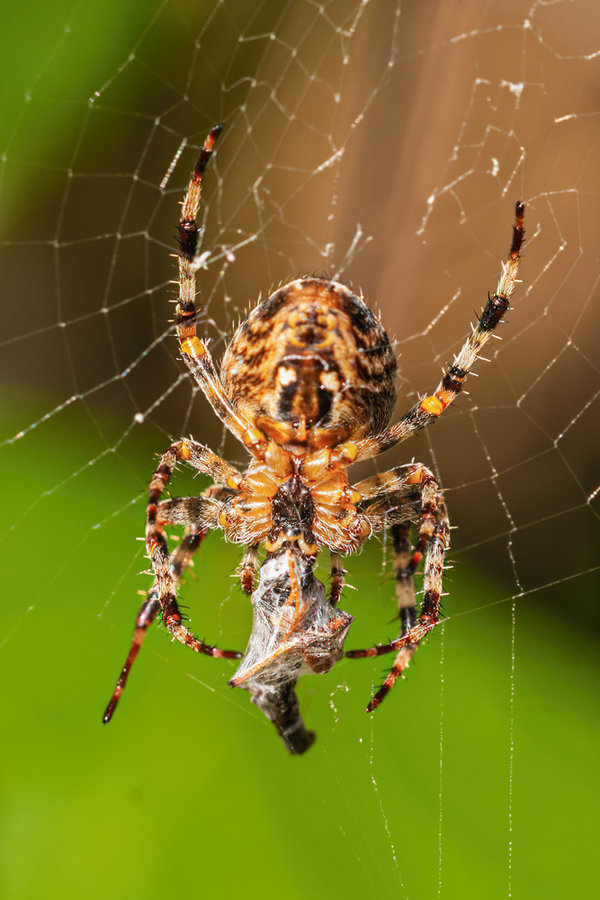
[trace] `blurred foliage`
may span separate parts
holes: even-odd
[[[516,601],[515,704],[511,720],[511,600],[485,606],[497,589],[480,574],[453,569],[446,623],[420,651],[408,675],[372,718],[362,712],[384,661],[345,661],[324,677],[305,678],[299,690],[306,719],[319,733],[317,744],[302,758],[288,757],[272,728],[243,692],[226,687],[232,665],[196,656],[169,641],[161,625],[152,628],[112,724],[102,727],[101,716],[128,647],[140,589],[147,584],[142,548],[143,495],[132,492],[131,459],[113,453],[86,467],[96,448],[76,417],[63,414],[11,448],[17,467],[5,481],[5,502],[16,522],[5,541],[5,600],[1,657],[4,675],[3,814],[1,894],[12,898],[197,896],[209,892],[250,897],[434,896],[438,878],[438,835],[442,850],[442,896],[499,898],[507,895],[509,838],[513,847],[512,876],[514,897],[562,897],[578,885],[578,895],[591,894],[595,876],[592,830],[586,826],[592,813],[598,696],[593,686],[595,648],[584,632],[566,636],[545,614],[542,595]],[[182,590],[195,629],[209,638],[243,648],[250,624],[250,607],[231,578],[239,554],[214,535],[206,541],[193,578]],[[393,586],[381,574],[381,548],[375,544],[350,563],[350,580],[359,590],[347,592],[342,606],[357,617],[347,646],[359,646],[393,632]],[[137,460],[152,462],[152,451],[140,445]],[[20,423],[28,408],[21,400],[13,412]],[[509,802],[513,810],[514,833],[508,834]],[[510,755],[510,732],[514,731],[514,760]]]

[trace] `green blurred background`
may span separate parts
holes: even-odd
[[[2,39],[2,255],[6,281],[3,317],[4,610],[0,639],[4,692],[0,864],[0,894],[8,898],[224,896],[470,898],[589,896],[596,882],[592,815],[597,805],[597,672],[598,518],[590,496],[598,456],[589,431],[598,371],[584,349],[597,338],[591,276],[567,263],[566,301],[545,289],[549,260],[555,286],[563,277],[553,251],[566,234],[567,258],[591,247],[598,202],[586,170],[590,133],[578,133],[569,151],[578,191],[577,211],[559,208],[561,184],[550,164],[543,198],[535,195],[551,120],[535,129],[526,116],[501,125],[527,137],[535,161],[517,187],[533,206],[528,278],[539,290],[528,296],[527,317],[552,312],[532,343],[521,311],[499,365],[500,376],[478,378],[479,410],[464,406],[444,428],[409,451],[440,465],[457,531],[454,567],[448,574],[447,620],[419,653],[408,675],[373,717],[362,711],[385,669],[383,661],[344,661],[326,676],[305,679],[300,688],[301,708],[319,740],[304,758],[290,758],[246,694],[226,687],[234,664],[194,657],[157,626],[150,632],[113,723],[105,729],[100,720],[126,653],[147,563],[143,555],[144,490],[154,459],[173,435],[188,432],[218,448],[222,438],[186,385],[133,429],[132,412],[149,408],[180,372],[172,344],[164,341],[173,216],[188,161],[166,197],[155,190],[183,136],[196,144],[209,123],[231,118],[231,135],[216,160],[212,200],[215,239],[257,230],[262,237],[228,269],[224,304],[219,273],[207,272],[214,346],[249,298],[302,267],[323,265],[308,238],[327,218],[315,195],[332,191],[306,176],[303,203],[273,212],[264,193],[261,224],[256,226],[258,181],[242,173],[280,165],[269,190],[287,191],[288,144],[272,144],[277,127],[261,99],[259,139],[240,113],[253,73],[289,101],[299,77],[262,49],[233,51],[235,34],[275,33],[288,49],[290,35],[327,86],[334,84],[312,5],[133,2],[7,10]],[[345,272],[378,298],[391,332],[418,336],[453,291],[448,266],[459,284],[490,285],[510,225],[498,186],[472,185],[461,197],[469,227],[446,252],[457,222],[443,202],[427,247],[413,240],[438,154],[446,161],[460,121],[475,127],[467,109],[476,71],[501,72],[483,37],[490,26],[518,21],[515,10],[493,3],[484,15],[468,3],[451,26],[436,4],[407,3],[400,17],[396,58],[400,71],[416,72],[411,48],[425,47],[420,79],[377,85],[390,51],[388,20],[377,3],[349,46],[355,63],[341,93],[357,103],[326,128],[349,134],[362,89],[373,96],[371,132],[344,145],[348,160],[332,181],[345,211],[332,225],[338,246],[349,246],[358,220],[377,237]],[[243,648],[251,625],[249,607],[232,578],[239,552],[211,534],[183,592],[196,631],[223,645]],[[347,647],[366,646],[393,633],[393,586],[382,562],[390,550],[376,541],[349,565],[352,585],[341,605],[356,617]],[[471,28],[481,32],[452,121],[437,142],[422,124],[418,89],[450,72],[450,36]],[[447,316],[452,335],[401,344],[405,390],[427,387],[465,327],[465,317],[483,298],[470,296]],[[371,171],[363,171],[371,137],[388,127],[392,107],[405,134],[423,135],[423,160],[389,159],[408,154],[388,133]],[[382,238],[391,227],[408,262],[402,276],[382,255]],[[561,47],[542,60],[523,52],[531,71],[546,64],[547,86],[560,82]],[[507,523],[483,448],[501,461],[501,493],[514,520]],[[553,341],[562,334],[580,339],[572,370]],[[409,303],[385,301],[400,276]],[[542,371],[542,392],[515,402]],[[592,73],[588,65],[577,93],[583,98]],[[558,443],[564,418],[574,442]],[[174,491],[184,494],[193,482],[181,475]],[[350,24],[333,2],[329,19]],[[307,144],[306,173],[318,168]],[[123,370],[140,353],[143,359],[131,375]],[[539,23],[546,38],[561,23]],[[505,66],[511,44],[495,48]],[[590,12],[576,2],[576,21]],[[40,421],[18,441],[11,436]],[[462,167],[484,172],[477,160]],[[582,27],[577,53],[586,51]],[[450,183],[450,167],[437,180]]]

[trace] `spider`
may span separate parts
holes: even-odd
[[[138,614],[130,650],[103,719],[110,721],[148,628],[158,614],[172,636],[195,651],[217,658],[238,659],[243,654],[215,647],[194,636],[186,626],[176,598],[181,576],[210,529],[222,529],[227,540],[246,547],[239,570],[242,591],[252,596],[254,615],[252,634],[241,665],[229,684],[245,687],[274,724],[289,750],[302,754],[315,738],[301,720],[293,688],[300,673],[327,671],[343,654],[343,645],[352,618],[338,607],[344,585],[342,557],[357,551],[374,532],[392,529],[400,635],[388,643],[345,653],[354,658],[396,654],[388,675],[366,708],[369,713],[379,705],[408,666],[419,644],[439,622],[444,558],[449,546],[449,521],[443,495],[432,471],[415,461],[351,484],[348,466],[387,451],[438,419],[460,392],[474,363],[506,312],[516,284],[523,235],[524,204],[517,202],[510,252],[497,284],[471,334],[435,389],[389,426],[396,399],[396,358],[381,322],[347,286],[321,277],[298,277],[258,303],[237,329],[225,351],[219,374],[204,340],[196,335],[196,261],[201,230],[197,221],[204,173],[223,125],[213,127],[203,145],[183,200],[178,237],[179,289],[174,324],[183,360],[224,426],[246,447],[251,459],[243,472],[191,438],[175,441],[161,457],[149,486],[145,540],[155,579]],[[212,478],[214,483],[197,497],[161,499],[178,462]],[[320,550],[329,551],[331,579],[329,594],[312,573]],[[173,525],[186,529],[180,543],[169,553],[164,528]],[[418,609],[415,596],[414,573],[424,558],[423,598]],[[260,547],[265,553],[256,587]]]

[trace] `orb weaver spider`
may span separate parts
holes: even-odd
[[[476,359],[505,314],[516,284],[523,235],[524,205],[518,201],[509,257],[479,320],[435,390],[417,402],[395,425],[389,425],[396,399],[396,359],[383,326],[359,297],[343,284],[318,277],[302,277],[284,285],[255,307],[236,330],[224,354],[219,374],[205,341],[196,334],[196,264],[200,234],[197,219],[204,173],[223,125],[216,125],[206,138],[184,197],[179,228],[179,291],[174,324],[183,360],[221,422],[245,447],[251,459],[243,472],[191,438],[176,441],[164,452],[150,482],[145,542],[155,578],[137,617],[130,651],[103,719],[110,721],[149,626],[159,614],[171,635],[194,651],[217,658],[240,659],[243,654],[204,643],[185,626],[177,598],[180,579],[209,530],[222,529],[227,540],[246,547],[240,566],[241,589],[252,597],[254,620],[248,647],[230,685],[244,687],[275,726],[291,753],[303,753],[315,740],[300,716],[295,687],[301,673],[328,671],[341,657],[352,618],[338,607],[344,585],[343,556],[356,552],[373,533],[392,529],[400,634],[388,643],[345,653],[354,658],[396,654],[388,675],[366,708],[373,712],[407,668],[419,644],[439,622],[444,558],[449,546],[449,520],[442,493],[432,471],[420,462],[405,464],[352,484],[348,472],[350,464],[377,456],[436,421],[458,395]],[[215,482],[198,496],[161,499],[176,466],[181,461]],[[331,580],[328,594],[313,572],[318,552],[329,551]],[[170,553],[164,527],[183,526],[184,537]],[[423,599],[417,609],[414,573],[424,558]],[[261,546],[265,553],[256,584]]]

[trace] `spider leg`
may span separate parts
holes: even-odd
[[[367,707],[367,712],[373,711],[382,701],[409,664],[420,642],[438,624],[444,557],[449,545],[449,522],[443,497],[433,474],[421,464],[413,463],[364,481],[355,486],[360,493],[385,498],[385,484],[391,485],[395,493],[401,488],[416,485],[420,493],[420,526],[417,540],[413,548],[409,540],[410,524],[406,522],[392,525],[394,545],[394,565],[396,577],[396,588],[401,626],[401,635],[390,643],[363,650],[347,651],[346,656],[353,658],[371,657],[393,652],[397,654],[388,676]],[[420,611],[417,618],[414,589],[414,573],[423,555],[425,556],[424,595]]]
[[[186,570],[192,562],[194,554],[208,533],[208,530],[201,527],[196,528],[198,529],[188,531],[171,553],[169,562],[174,580],[180,582]]]
[[[127,681],[130,671],[145,638],[147,630],[161,610],[161,604],[154,584],[149,592],[136,617],[133,639],[129,652],[110,701],[103,716],[103,721],[106,725],[111,719]],[[174,579],[179,581],[185,569],[191,562],[193,555],[200,545],[208,532],[202,528],[185,535],[170,557],[170,565]],[[188,632],[190,640],[184,641],[193,649],[214,657],[239,658],[241,654],[231,651],[222,651],[195,638]]]
[[[200,473],[208,475],[219,485],[226,486],[236,490],[243,476],[238,469],[224,460],[207,447],[191,439],[186,439],[177,442],[171,446],[177,450],[178,458],[188,463]]]
[[[253,593],[255,579],[258,567],[258,550],[259,544],[252,544],[247,549],[242,559],[240,566],[240,583],[243,592],[249,595]]]
[[[214,127],[208,135],[198,158],[183,201],[181,217],[178,230],[179,254],[179,295],[176,309],[175,322],[182,358],[216,414],[227,428],[255,455],[261,456],[267,442],[263,434],[242,415],[238,411],[228,397],[205,341],[197,336],[195,324],[197,313],[196,302],[196,281],[197,257],[201,230],[196,221],[199,209],[204,171],[212,155],[214,144],[224,127],[220,124]]]
[[[188,531],[170,555],[168,561],[171,591],[168,601],[164,600],[161,604],[163,620],[166,627],[178,640],[198,652],[221,658],[238,658],[242,655],[236,651],[225,651],[199,640],[181,624],[182,616],[175,596],[183,573],[190,564],[196,551],[210,530],[218,528],[218,517],[223,507],[220,497],[224,494],[229,497],[230,493],[220,485],[211,485],[199,496],[166,500],[159,503],[157,510],[157,520],[162,528],[166,525],[184,525]],[[155,572],[155,581],[149,593],[155,592],[160,589],[159,573]]]
[[[194,554],[210,530],[218,527],[217,520],[221,507],[209,501],[220,499],[225,492],[228,497],[231,492],[224,490],[221,485],[211,485],[199,496],[173,499],[162,501],[158,504],[157,517],[162,525],[182,525],[186,527],[186,533],[171,553],[169,563],[174,580],[179,583],[185,571],[192,562]]]
[[[410,526],[407,522],[399,525],[392,526],[392,533],[394,553],[394,569],[396,581],[396,591],[401,629],[401,636],[405,637],[410,634],[415,627],[417,621],[416,602],[414,582],[415,561],[416,555],[413,550],[410,538]],[[382,686],[377,692],[368,705],[366,711],[371,712],[378,706],[397,681],[408,667],[419,644],[419,640],[414,640],[400,647],[393,664]]]
[[[209,530],[218,527],[218,516],[224,506],[218,495],[224,492],[222,485],[210,486],[200,497],[182,498],[158,502],[179,459],[187,459],[187,443],[180,441],[172,445],[162,457],[150,483],[146,533],[146,544],[156,578],[137,615],[130,650],[103,718],[105,725],[111,719],[127,681],[129,673],[142,645],[148,628],[160,612],[167,628],[174,637],[197,652],[220,658],[240,658],[241,654],[235,651],[221,650],[198,639],[181,623],[183,618],[176,599],[180,578]],[[167,524],[183,524],[189,530],[170,556],[163,528]],[[204,457],[200,451],[201,445],[194,445],[197,452],[196,463],[205,458],[208,466],[212,465],[211,456]],[[224,461],[212,454],[218,462],[217,467],[228,466]]]
[[[509,308],[510,300],[516,286],[520,257],[520,251],[523,240],[524,204],[518,201],[516,205],[512,240],[507,262],[502,264],[502,270],[495,293],[488,296],[488,300],[481,316],[452,364],[447,370],[433,394],[424,398],[403,415],[399,422],[377,435],[356,442],[356,460],[371,458],[405,440],[437,419],[459,394],[468,375],[485,345]]]
[[[165,626],[178,640],[195,650],[209,655],[236,658],[240,655],[232,651],[222,651],[205,645],[191,634],[181,623],[182,619],[176,600],[178,581],[172,569],[164,529],[165,524],[182,524],[189,528],[202,529],[204,536],[208,529],[218,527],[218,519],[224,508],[223,502],[214,496],[214,490],[209,488],[205,496],[158,502],[171,476],[178,458],[187,459],[187,443],[177,441],[162,457],[150,483],[147,511],[146,546],[155,576],[155,581],[149,593],[156,591]]]
[[[152,623],[160,611],[160,605],[154,592],[150,590],[136,617],[134,632],[130,649],[110,700],[103,715],[103,723],[106,724],[111,720],[121,695],[125,687],[129,673],[143,642],[148,628]]]
[[[340,553],[331,552],[330,557],[330,567],[331,581],[330,586],[329,601],[332,606],[338,606],[345,583],[345,577],[346,571],[343,565]]]
[[[398,466],[385,472],[371,476],[353,485],[352,489],[361,495],[361,502],[367,500],[375,500],[379,498],[388,499],[390,495],[396,494],[404,497],[408,500],[411,496],[419,496],[423,472],[434,477],[421,463],[412,463]],[[384,504],[378,503],[377,508]]]

